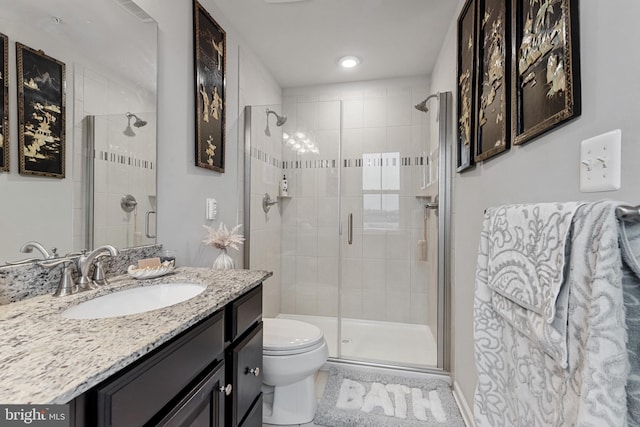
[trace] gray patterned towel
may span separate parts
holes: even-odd
[[[521,205],[510,205],[488,210],[489,229],[487,272],[487,286],[495,292],[492,296],[493,309],[521,333],[525,335],[563,367],[567,367],[567,343],[566,334],[568,299],[567,286],[563,287],[566,265],[568,261],[566,254],[572,220],[577,210],[583,203],[570,202],[566,203],[548,203]]]
[[[498,293],[525,308],[543,316],[547,322],[551,323],[555,315],[555,303],[561,288],[565,263],[565,251],[572,220],[576,211],[583,203],[570,202],[566,203],[547,203],[504,206],[489,210],[489,238],[488,279],[487,285]]]
[[[545,347],[525,334],[527,325],[535,330],[536,323],[526,323],[527,317],[513,310],[498,311],[497,293],[488,286],[491,241],[496,242],[492,220],[495,210],[487,211],[480,240],[474,306],[474,330],[476,363],[478,378],[474,404],[475,419],[478,427],[523,426],[603,426],[618,427],[626,425],[626,410],[625,387],[628,371],[621,276],[621,259],[618,244],[614,202],[597,202],[580,205],[573,215],[568,236],[568,258],[560,272],[557,268],[548,277],[564,276],[554,306],[556,311],[551,323],[560,328],[558,334],[566,338],[566,365],[550,355]],[[566,332],[557,324],[559,301],[566,297]],[[530,240],[522,243],[521,248],[537,247],[540,243]],[[512,308],[534,312],[508,299]],[[535,220],[535,226],[544,229],[543,224]],[[538,233],[543,240],[549,233]],[[510,231],[510,236],[518,236],[517,232]],[[544,315],[542,323],[549,325]],[[563,263],[553,262],[557,267]]]
[[[627,352],[629,357],[630,371],[626,386],[628,422],[630,426],[640,426],[640,261],[640,223],[633,223],[621,222],[619,236],[623,262],[623,282],[625,313],[625,320],[628,338],[627,345]]]

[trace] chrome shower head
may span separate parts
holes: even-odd
[[[271,136],[271,134],[269,128],[269,114],[271,114],[275,115],[277,120],[276,125],[276,126],[280,127],[284,125],[287,121],[287,117],[286,116],[277,114],[276,112],[267,108],[266,110],[267,122],[265,130],[265,135],[267,136]]]
[[[128,112],[127,111],[126,115],[130,122],[131,117],[134,117],[135,119],[133,126],[139,128],[144,126],[147,125],[147,121],[141,119],[136,115],[132,113]]]
[[[429,110],[427,106],[427,102],[432,98],[436,98],[440,95],[437,93],[435,94],[429,95],[426,99],[419,103],[414,106],[415,109],[422,112],[427,113]]]

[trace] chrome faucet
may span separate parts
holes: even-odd
[[[20,252],[25,253],[31,253],[35,248],[42,256],[42,258],[37,258],[33,257],[16,261],[6,261],[6,265],[21,265],[37,261],[55,259],[59,257],[58,253],[56,248],[52,248],[50,252],[40,243],[36,241],[29,241],[21,246]]]
[[[97,257],[105,252],[109,252],[110,256],[116,256],[120,253],[113,245],[104,245],[96,248],[87,254],[85,250],[76,260],[78,274],[79,276],[76,282],[81,290],[92,289],[97,287],[89,277],[91,267]]]
[[[22,245],[19,252],[26,253],[32,253],[33,249],[35,249],[41,253],[44,259],[52,259],[58,257],[57,250],[56,248],[52,248],[51,253],[40,243],[36,241],[29,241]]]

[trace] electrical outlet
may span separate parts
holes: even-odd
[[[581,141],[580,163],[580,192],[597,192],[618,190],[621,185],[621,130],[619,129]]]

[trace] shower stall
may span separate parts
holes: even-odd
[[[248,106],[244,112],[244,193],[245,267],[271,270],[275,275],[265,283],[265,315],[301,320],[319,326],[324,332],[330,351],[330,360],[424,371],[448,371],[448,351],[447,298],[450,201],[451,117],[451,93],[442,93],[432,96],[414,91],[403,97],[380,97],[370,104],[386,112],[383,120],[374,113],[367,115],[367,100],[314,100],[309,97],[287,97],[282,105]],[[282,182],[286,176],[287,192],[281,193]],[[399,113],[390,109],[397,105],[403,110]]]

